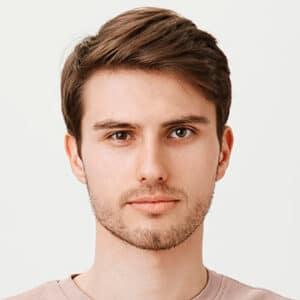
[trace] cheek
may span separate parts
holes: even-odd
[[[113,150],[105,149],[105,147],[89,146],[91,147],[85,147],[84,158],[83,156],[84,161],[85,171],[88,181],[88,183],[91,189],[99,191],[100,189],[102,192],[109,191],[116,192],[116,190],[123,186],[122,184],[126,186],[125,180],[128,178],[129,167],[131,166],[130,161],[126,155],[125,151],[117,153]]]
[[[175,162],[173,167],[171,169],[175,177],[177,182],[181,182],[185,187],[194,189],[200,187],[202,190],[211,187],[215,181],[218,159],[218,145],[213,141],[209,144],[201,145],[201,142],[195,147],[191,147],[190,149],[186,149],[181,152],[175,153],[173,160]]]

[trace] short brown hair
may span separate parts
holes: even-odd
[[[83,115],[83,100],[81,96],[83,85],[95,70],[106,69],[124,68],[173,72],[181,76],[187,81],[200,89],[207,99],[215,104],[217,119],[217,134],[220,145],[225,124],[228,118],[231,104],[231,88],[230,73],[226,56],[218,46],[215,38],[210,34],[197,28],[195,24],[190,20],[180,16],[173,11],[161,8],[146,7],[129,10],[115,17],[104,24],[95,35],[84,38],[74,49],[68,57],[62,70],[61,85],[62,111],[68,132],[76,138],[79,153],[81,157],[81,122]]]

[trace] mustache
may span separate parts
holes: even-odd
[[[169,187],[165,184],[163,183],[159,183],[151,184],[149,183],[137,189],[132,189],[126,192],[121,195],[121,205],[124,206],[129,200],[129,199],[147,196],[151,196],[157,194],[163,194],[170,197],[178,199],[186,199],[187,197],[186,193],[183,191],[177,188]]]

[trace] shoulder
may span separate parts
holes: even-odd
[[[61,290],[56,280],[52,280],[54,281],[49,281],[42,284],[36,287],[22,293],[3,299],[4,300],[54,300],[52,299],[59,300],[66,300],[66,299]]]
[[[285,298],[269,290],[257,287],[253,287],[246,284],[240,282],[230,277],[224,275],[220,275],[223,277],[222,284],[222,288],[220,291],[222,295],[219,299],[227,299],[236,300],[234,299],[254,300],[258,299],[261,300],[288,300],[288,298]]]

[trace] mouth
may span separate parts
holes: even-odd
[[[138,198],[128,201],[129,204],[138,203],[156,203],[165,202],[169,202],[180,201],[177,199],[175,199],[171,197],[162,195],[159,195],[155,196],[147,196]]]
[[[166,212],[170,210],[176,206],[179,201],[178,199],[171,199],[173,198],[163,196],[159,197],[155,196],[157,197],[145,197],[137,199],[132,200],[127,203],[129,206],[140,212],[147,214],[161,214]]]

